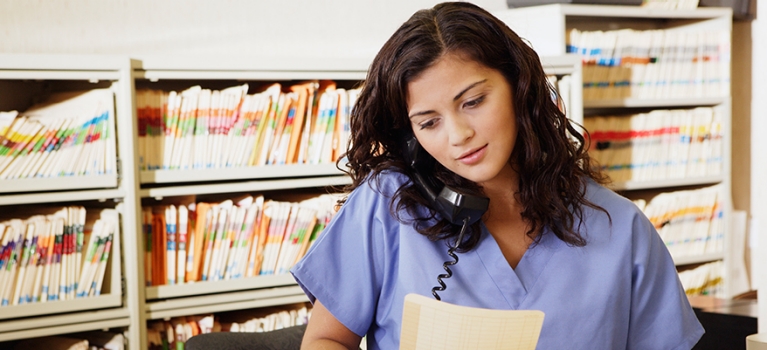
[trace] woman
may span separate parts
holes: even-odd
[[[376,56],[351,117],[352,136],[347,156],[353,182],[338,215],[292,272],[315,306],[303,342],[303,348],[357,348],[362,336],[367,335],[369,349],[398,349],[404,295],[412,292],[429,296],[449,257],[447,247],[457,245],[460,261],[450,267],[453,277],[444,280],[447,289],[435,288],[435,296],[453,304],[494,309],[536,309],[546,313],[537,349],[690,349],[704,333],[686,298],[669,253],[646,217],[629,201],[600,186],[606,178],[595,170],[585,150],[584,140],[556,106],[537,54],[504,24],[487,12],[469,3],[449,2],[416,13],[394,33]],[[447,218],[413,181],[417,174],[431,181],[427,188],[445,184],[471,198],[487,196],[490,206],[459,240],[463,225]],[[437,162],[410,166],[412,152],[404,146],[411,134]]]

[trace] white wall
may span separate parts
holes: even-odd
[[[134,56],[176,54],[285,56],[290,55],[372,57],[396,28],[418,9],[431,7],[440,1],[426,0],[225,0],[218,1],[198,0],[69,0],[55,1],[33,0],[2,0],[0,4],[0,52],[43,53],[81,53],[129,54]],[[491,11],[506,7],[505,0],[477,0],[473,2]]]

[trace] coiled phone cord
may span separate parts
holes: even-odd
[[[443,268],[447,273],[438,275],[437,279],[439,284],[439,285],[432,288],[432,293],[436,300],[441,301],[441,299],[437,292],[439,291],[443,291],[446,289],[446,285],[443,280],[452,277],[453,273],[449,267],[456,264],[459,260],[457,254],[456,256],[455,251],[459,246],[462,243],[464,234],[469,224],[469,217],[464,218],[462,227],[457,239],[454,245],[448,249],[447,254],[455,260],[451,261],[447,261],[443,263]]]

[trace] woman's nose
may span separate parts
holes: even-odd
[[[451,145],[456,146],[461,145],[468,141],[475,133],[473,129],[469,123],[461,117],[453,117],[451,121],[449,129],[449,141]]]

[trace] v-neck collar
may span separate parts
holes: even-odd
[[[510,266],[500,249],[499,245],[484,225],[482,225],[482,238],[475,251],[490,277],[506,300],[511,309],[517,309],[525,299],[556,250],[566,245],[547,228],[543,227],[541,239],[537,244],[532,244],[523,255],[515,270]]]

